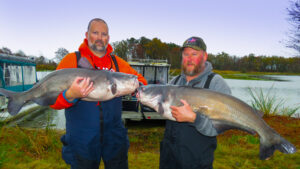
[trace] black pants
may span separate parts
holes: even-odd
[[[116,156],[109,160],[105,161],[104,162],[105,169],[128,169],[128,151],[127,144],[125,144],[120,150],[118,154]],[[101,162],[85,159],[77,155],[76,158],[76,164],[71,165],[71,169],[99,169],[100,163]]]
[[[166,127],[163,141],[161,142],[160,157],[160,169],[209,169],[213,168],[214,152],[217,146],[217,141],[216,137],[209,137],[205,136],[198,132],[194,126],[190,125],[190,123],[186,123],[178,122],[167,120],[166,123]]]
[[[162,169],[213,169],[214,152],[216,148],[214,147],[210,147],[208,148],[204,151],[199,151],[199,153],[195,155],[195,150],[197,153],[197,150],[188,149],[186,146],[179,145],[173,144],[165,140],[161,142],[160,153],[160,163],[159,168]],[[201,144],[198,145],[201,146]]]

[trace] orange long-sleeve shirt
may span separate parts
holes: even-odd
[[[89,48],[87,39],[85,39],[83,43],[80,45],[79,50],[81,54],[81,57],[85,57],[90,63],[92,65],[98,69],[102,69],[107,70],[116,71],[116,68],[111,58],[110,54],[113,50],[113,49],[109,43],[108,45],[105,56],[104,56],[100,58],[93,54],[91,50]],[[147,85],[147,83],[146,79],[129,65],[126,61],[121,58],[117,56],[115,56],[119,68],[119,72],[121,72],[136,75],[138,76],[138,80],[145,85]],[[67,68],[77,68],[77,61],[76,54],[74,53],[70,53],[63,58],[57,67],[57,70]],[[54,105],[49,106],[54,109],[64,109],[72,106],[74,104],[69,102],[64,98],[63,93],[63,91],[58,97]]]

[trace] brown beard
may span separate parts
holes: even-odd
[[[190,76],[194,76],[202,72],[204,68],[203,60],[201,63],[197,65],[193,64],[194,65],[195,65],[194,69],[190,71],[189,72],[183,63],[182,64],[181,69],[185,75]],[[189,64],[191,63],[186,63]]]

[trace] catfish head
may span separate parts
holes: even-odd
[[[148,85],[146,86],[142,86],[138,88],[137,97],[137,98],[142,104],[152,108],[153,109],[162,115],[163,115],[165,111],[167,100],[167,92],[163,86],[161,85]]]
[[[117,97],[127,95],[135,92],[136,90],[139,86],[139,82],[136,75],[127,74],[123,73],[115,72],[113,75],[108,77],[109,81],[109,87],[111,91],[112,95],[116,96]]]

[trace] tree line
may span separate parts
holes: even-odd
[[[253,54],[246,55],[242,57],[232,56],[224,52],[217,54],[208,54],[208,59],[213,65],[214,69],[221,70],[232,70],[244,72],[256,71],[259,72],[287,72],[300,73],[300,57],[294,57],[288,58],[277,56],[256,56]],[[138,39],[132,38],[112,43],[114,49],[114,53],[119,56],[126,60],[138,58],[145,59],[162,59],[167,60],[171,64],[171,68],[175,69],[179,69],[181,65],[181,55],[180,46],[173,43],[163,43],[159,38],[154,38],[151,40],[145,37],[142,37]]]
[[[208,59],[213,65],[214,69],[219,70],[231,70],[245,72],[255,71],[258,72],[279,72],[300,73],[300,57],[292,57],[288,58],[277,56],[255,56],[254,54],[250,54],[242,57],[232,56],[224,52],[216,54],[208,54]],[[145,37],[142,37],[138,39],[132,38],[112,43],[114,50],[114,54],[128,61],[131,59],[154,59],[167,60],[172,69],[180,69],[181,65],[181,55],[180,46],[173,43],[166,43],[157,38],[149,39]],[[22,57],[28,57],[33,58],[37,65],[37,70],[54,70],[59,62],[65,55],[69,53],[65,48],[59,48],[55,53],[55,57],[51,60],[46,59],[44,56],[34,57],[36,56],[26,56],[24,52],[20,51],[16,53],[12,53],[9,48],[3,47],[0,51],[2,53]]]

